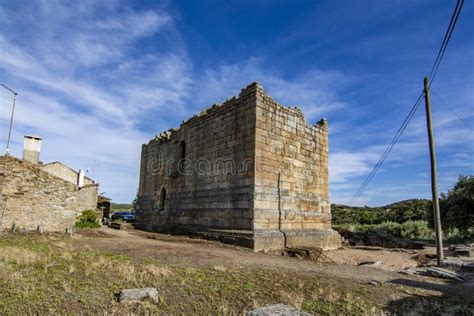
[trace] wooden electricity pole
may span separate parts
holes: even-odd
[[[425,101],[426,115],[427,127],[429,143],[430,154],[431,168],[431,181],[432,197],[433,211],[435,227],[436,237],[437,259],[437,264],[440,265],[442,264],[444,257],[443,252],[442,229],[441,225],[439,204],[437,184],[437,176],[436,157],[434,139],[432,126],[431,111],[430,97],[429,90],[429,78],[425,76],[424,81],[424,89]]]

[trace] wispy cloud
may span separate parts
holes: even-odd
[[[294,78],[288,78],[272,67],[265,64],[264,58],[252,57],[239,63],[230,64],[226,63],[221,64],[214,68],[205,71],[197,86],[197,103],[206,105],[229,96],[229,90],[237,94],[241,88],[253,81],[259,81],[271,96],[278,102],[287,106],[298,106],[302,108],[308,120],[313,121],[319,119],[330,112],[344,108],[345,104],[338,96],[338,92],[350,79],[343,74],[335,71],[325,71],[312,67],[305,72]]]
[[[413,174],[413,170],[429,170],[429,153],[424,113],[419,113],[417,117],[410,123],[405,134],[395,146],[392,152],[387,158],[372,181],[361,196],[356,202],[356,205],[372,205],[378,201],[394,200],[410,197],[429,197],[429,181],[426,181],[426,173]],[[438,172],[440,187],[440,191],[445,191],[453,185],[458,175],[452,173],[453,168],[469,170],[474,170],[474,160],[472,159],[474,151],[473,141],[474,133],[450,113],[443,111],[435,111],[434,115],[436,142],[438,157]],[[340,148],[330,154],[330,177],[332,198],[339,203],[347,203],[359,188],[365,178],[372,170],[382,154],[388,146],[388,142],[396,130],[388,130],[383,132],[387,139],[386,143],[374,144],[358,141],[364,145],[359,149],[352,149],[349,153]],[[397,181],[388,181],[383,179],[400,177],[402,174],[406,176],[404,185],[400,185]]]
[[[173,8],[156,4],[142,8],[126,1],[102,1],[82,0],[67,3],[37,0],[20,5],[14,2],[0,4],[0,77],[19,92],[14,129],[14,153],[20,156],[22,135],[30,132],[45,137],[42,156],[46,160],[61,160],[77,168],[92,167],[94,160],[100,163],[100,178],[104,190],[117,201],[130,201],[137,189],[140,145],[156,133],[173,126],[202,109],[239,93],[240,89],[253,81],[259,81],[275,100],[284,105],[302,107],[310,124],[323,117],[329,117],[330,139],[330,185],[332,202],[346,202],[372,169],[401,122],[422,81],[412,84],[423,69],[420,59],[425,59],[433,52],[430,47],[408,44],[422,37],[429,38],[432,45],[439,45],[439,39],[424,29],[427,19],[403,24],[402,29],[393,27],[395,21],[406,18],[419,4],[407,3],[403,6],[376,2],[367,10],[346,3],[338,13],[348,18],[336,19],[330,14],[322,16],[320,12],[330,12],[331,4],[321,4],[323,10],[314,10],[276,35],[277,41],[263,42],[247,51],[242,47],[237,56],[230,54],[236,43],[229,43],[227,53],[216,51],[203,66],[194,57],[195,43],[189,41],[195,34],[183,36],[186,20]],[[376,204],[411,196],[429,196],[426,184],[427,164],[427,147],[424,117],[421,108],[376,177],[377,183],[369,185],[358,204]],[[458,173],[473,171],[473,132],[433,98],[434,117],[442,190],[446,190]],[[472,73],[465,65],[470,63],[473,45],[472,40],[457,50],[440,69],[439,79],[445,78],[444,84],[435,86],[436,92],[457,109],[461,115],[473,125],[472,106]],[[6,91],[0,91],[0,115],[2,142],[8,125],[11,97]],[[288,62],[295,62],[299,67],[292,69]],[[204,34],[198,34],[199,41],[206,40]],[[448,69],[459,69],[451,74]]]
[[[94,159],[100,164],[102,188],[120,201],[131,199],[136,189],[140,145],[149,137],[138,126],[144,112],[176,111],[176,107],[182,106],[190,83],[189,66],[185,52],[179,45],[167,45],[166,49],[158,49],[155,53],[135,55],[137,42],[148,37],[159,37],[174,31],[173,18],[164,11],[136,11],[120,8],[120,4],[111,2],[101,5],[83,2],[67,5],[55,2],[37,2],[23,8],[12,17],[21,16],[21,20],[3,20],[0,25],[9,30],[20,25],[26,41],[6,31],[0,38],[0,72],[5,80],[12,83],[19,92],[14,130],[15,154],[20,155],[22,134],[36,133],[44,137],[42,157],[46,160],[62,160],[77,168],[92,167]],[[9,112],[1,111],[2,126],[8,126]],[[9,107],[9,99],[7,95],[2,101],[2,108]],[[2,15],[10,17],[9,9],[2,6]]]

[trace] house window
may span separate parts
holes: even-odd
[[[165,210],[166,194],[166,189],[163,187],[160,192],[160,196],[159,209],[161,211]]]
[[[186,150],[186,143],[183,141],[181,141],[179,147],[180,145],[180,151],[179,168],[179,172],[183,172],[185,169]]]

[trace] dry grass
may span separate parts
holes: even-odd
[[[225,272],[229,270],[225,267],[220,265],[216,265],[212,267],[214,268],[213,269],[216,271]]]
[[[300,309],[305,299],[305,297],[301,291],[293,291],[289,292],[285,291],[281,291],[280,295],[285,298],[286,301],[292,302],[292,305],[297,308]]]
[[[3,267],[7,267],[12,266],[18,267],[25,266],[40,262],[45,260],[44,255],[30,250],[13,246],[6,246],[0,248],[0,262]]]
[[[173,274],[172,270],[166,267],[162,266],[153,265],[149,264],[151,265],[146,265],[144,268],[147,272],[156,277],[165,277],[169,276]]]
[[[343,280],[330,280],[318,277],[258,268],[233,268],[216,265],[197,267],[164,264],[153,260],[143,261],[115,253],[110,253],[89,249],[74,252],[74,239],[27,236],[3,235],[0,240],[0,309],[4,315],[39,314],[172,314],[215,315],[243,314],[250,309],[272,303],[286,303],[312,313],[323,314],[370,314],[379,313],[393,296],[402,299],[408,296],[395,287],[354,284]],[[160,295],[158,304],[149,303],[122,305],[116,301],[116,295],[121,289],[135,287],[156,287]]]

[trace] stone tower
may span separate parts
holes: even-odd
[[[328,188],[328,128],[325,119],[314,125],[308,125],[300,109],[285,107],[276,103],[256,82],[241,90],[238,98],[234,97],[221,104],[217,104],[182,123],[180,127],[161,133],[142,147],[139,192],[136,213],[136,226],[146,230],[197,235],[250,247],[257,251],[276,250],[285,248],[304,247],[336,248],[341,244],[340,236],[331,229],[331,215]]]

